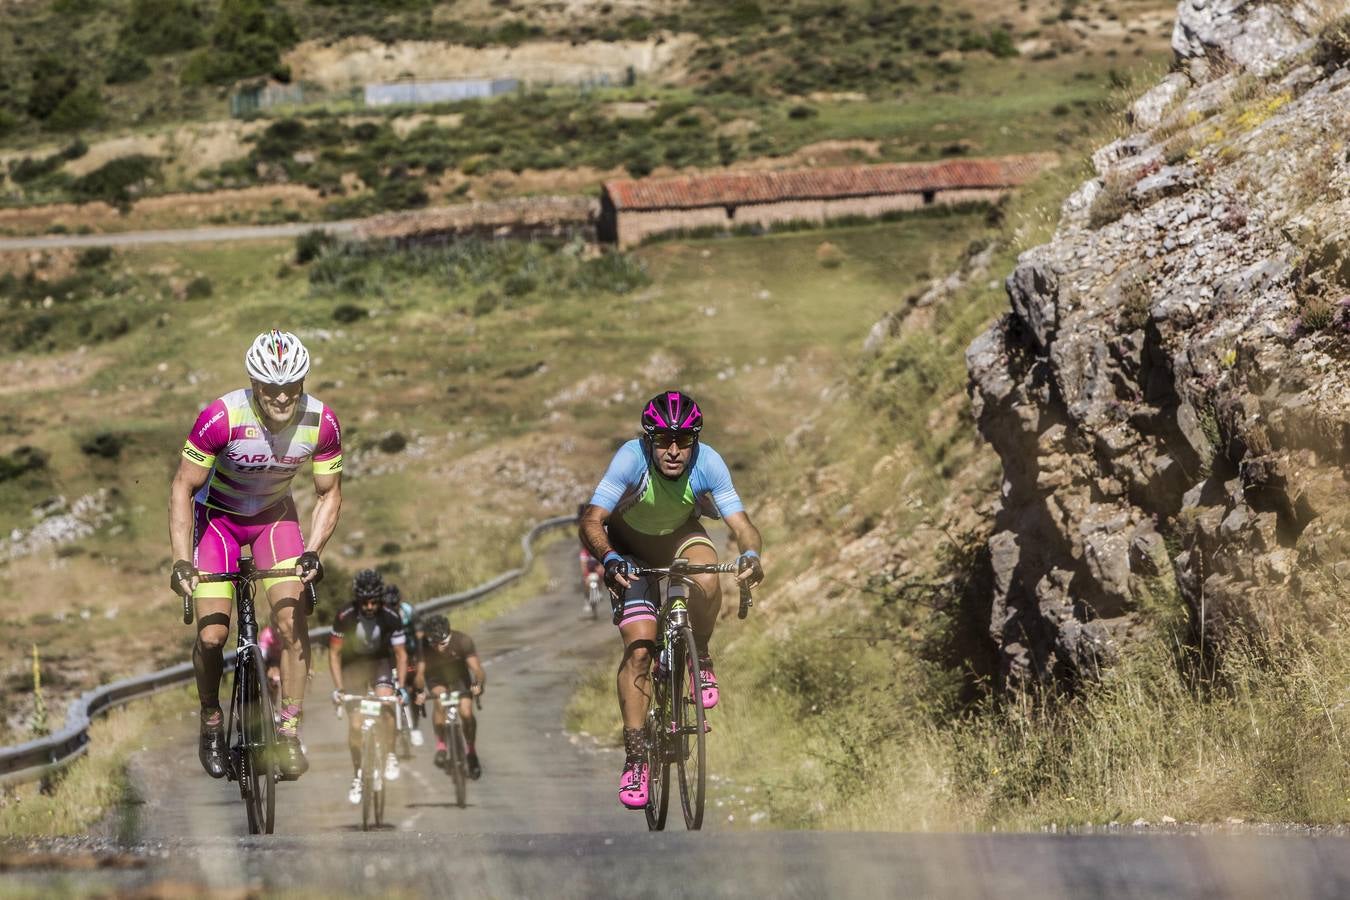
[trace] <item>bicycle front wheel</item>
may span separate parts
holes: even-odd
[[[250,834],[272,833],[274,827],[276,770],[275,726],[272,720],[262,663],[251,650],[244,649],[236,659],[231,730],[238,737],[231,749],[232,760],[235,764]]]
[[[451,723],[449,739],[449,750],[450,756],[446,767],[452,778],[454,787],[456,805],[460,808],[465,808],[467,797],[467,745],[462,723],[457,720]]]
[[[668,811],[671,755],[668,748],[671,742],[669,731],[671,719],[669,704],[669,678],[652,680],[654,694],[645,725],[646,758],[648,769],[648,802],[645,810],[649,831],[664,830]]]
[[[368,728],[363,736],[362,747],[361,782],[362,792],[362,830],[369,830],[372,824],[374,784],[374,766],[380,764],[376,758],[376,751],[373,731]]]
[[[706,751],[705,712],[702,699],[703,686],[692,629],[680,628],[671,651],[671,703],[674,715],[671,727],[678,772],[682,810],[688,830],[700,830],[704,811],[706,779]]]

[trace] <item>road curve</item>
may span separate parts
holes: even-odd
[[[174,243],[203,243],[292,238],[318,229],[336,235],[348,235],[354,233],[364,220],[339,220],[337,221],[246,226],[229,226],[73,235],[52,235],[0,238],[0,252],[66,248],[109,247],[127,247]]]
[[[490,679],[478,742],[485,775],[470,785],[467,809],[453,807],[447,777],[430,764],[430,745],[424,747],[390,788],[386,831],[360,832],[359,811],[345,800],[351,772],[342,728],[323,699],[330,689],[319,665],[305,731],[313,768],[302,780],[280,786],[277,835],[247,837],[236,786],[204,777],[195,758],[195,711],[165,725],[133,760],[132,781],[141,800],[127,833],[117,839],[38,842],[16,850],[0,841],[0,896],[189,896],[203,891],[213,896],[586,897],[998,897],[1350,897],[1350,845],[1344,837],[1296,835],[1185,835],[908,834],[724,831],[647,833],[642,815],[619,809],[614,796],[620,757],[571,739],[562,732],[562,711],[580,667],[617,651],[612,626],[582,618],[571,543],[563,540],[540,555],[554,577],[545,593],[473,631]],[[113,864],[92,869],[94,855]]]

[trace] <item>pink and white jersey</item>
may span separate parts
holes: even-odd
[[[291,482],[301,466],[312,461],[315,475],[340,473],[342,464],[339,423],[331,409],[309,394],[301,396],[296,417],[284,430],[274,433],[267,431],[249,388],[234,391],[214,401],[202,411],[184,445],[183,457],[212,471],[209,479],[196,496],[197,502],[238,516],[255,516],[289,497]]]

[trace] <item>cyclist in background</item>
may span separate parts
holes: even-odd
[[[583,539],[580,544],[578,559],[580,564],[580,583],[583,596],[583,610],[590,613],[589,590],[588,580],[592,574],[603,577],[603,564],[590,551]],[[579,522],[588,504],[583,503],[578,505],[577,516]]]
[[[422,659],[419,664],[416,683],[419,703],[428,692],[435,698],[455,689],[462,692],[459,709],[467,746],[467,761],[470,778],[479,779],[482,767],[476,752],[477,723],[472,700],[482,694],[485,687],[485,673],[472,640],[465,632],[452,630],[446,615],[432,615],[425,620],[425,637]],[[433,721],[437,738],[435,765],[444,767],[448,752],[445,714],[438,702],[433,708]]]
[[[385,587],[384,599],[386,607],[400,616],[405,634],[405,647],[407,651],[407,666],[404,676],[404,684],[412,684],[416,674],[417,663],[420,657],[420,635],[415,624],[415,612],[412,604],[402,599],[400,587],[388,582]],[[409,740],[413,747],[422,747],[424,739],[419,729],[419,704],[409,704],[411,725]]]
[[[642,437],[625,443],[616,453],[579,522],[580,540],[602,561],[624,650],[616,684],[623,723],[626,757],[618,795],[623,806],[639,810],[647,804],[649,783],[642,726],[651,695],[649,668],[655,643],[657,618],[655,586],[646,579],[628,576],[630,562],[661,568],[682,557],[695,564],[717,564],[717,551],[699,520],[701,515],[724,518],[740,549],[737,580],[752,587],[762,582],[761,539],[735,490],[727,466],[715,449],[699,441],[704,417],[692,397],[674,389],[654,396],[645,406],[640,417]],[[708,648],[721,604],[721,587],[718,575],[696,575],[687,601],[704,685],[702,701],[707,709],[717,705],[720,693]]]
[[[258,647],[263,659],[266,670],[266,676],[274,710],[276,708],[281,680],[280,672],[281,654],[281,646],[273,628],[269,625],[260,630],[258,638]]]
[[[335,704],[341,704],[340,694],[373,692],[379,696],[392,696],[396,690],[406,693],[403,674],[406,670],[406,638],[401,619],[384,605],[384,587],[381,575],[373,569],[363,569],[353,579],[353,602],[340,612],[334,622],[330,639],[330,672],[335,688],[333,696]],[[349,748],[355,774],[348,799],[353,805],[360,804],[362,797],[360,717],[349,716]],[[386,707],[380,722],[380,738],[386,753],[384,777],[388,781],[396,781],[400,775],[398,760],[394,751],[394,712]]]
[[[309,665],[307,609],[300,599],[303,583],[317,583],[323,576],[318,557],[337,526],[341,505],[342,456],[339,423],[332,409],[303,391],[311,357],[296,335],[274,330],[257,335],[244,357],[251,385],[218,398],[201,411],[187,438],[170,488],[169,519],[173,563],[170,585],[175,592],[195,599],[197,630],[192,657],[201,708],[199,760],[213,779],[225,776],[225,735],[218,695],[235,593],[231,582],[200,583],[198,573],[238,573],[241,548],[248,544],[258,569],[295,567],[296,575],[262,580],[270,621],[281,646],[281,696],[278,705],[279,769],[287,778],[297,778],[309,768],[298,736]],[[303,537],[290,487],[301,466],[311,463],[317,501],[312,512],[308,544]]]

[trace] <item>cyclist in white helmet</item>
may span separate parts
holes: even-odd
[[[318,556],[334,531],[340,513],[342,457],[339,422],[331,409],[303,390],[310,363],[309,354],[295,334],[273,330],[258,335],[244,357],[251,386],[221,396],[201,411],[185,442],[170,494],[169,521],[173,557],[171,589],[196,599],[198,633],[192,656],[201,705],[200,763],[215,779],[225,775],[223,718],[218,695],[235,588],[228,582],[199,583],[198,573],[238,572],[241,547],[250,545],[257,569],[295,566],[296,576],[264,580],[271,624],[282,647],[279,731],[282,752],[279,765],[284,777],[298,778],[307,768],[298,732],[309,661],[305,604],[300,601],[303,583],[316,583],[323,577]],[[308,543],[303,539],[289,486],[302,465],[312,463],[316,496]]]

